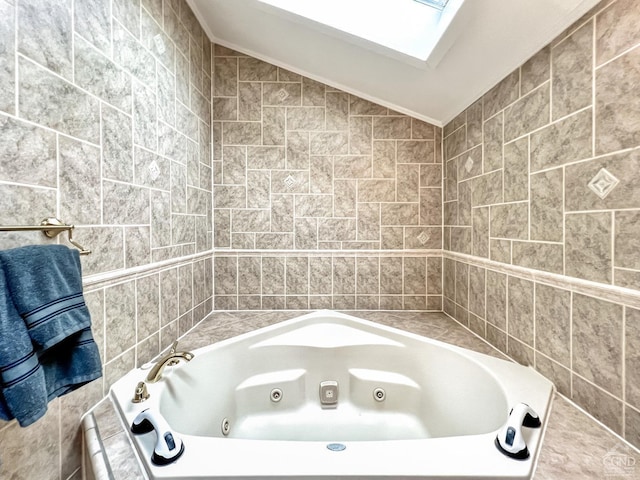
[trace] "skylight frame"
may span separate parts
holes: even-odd
[[[413,0],[417,2],[436,9],[442,11],[446,6],[449,0]]]

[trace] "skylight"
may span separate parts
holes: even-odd
[[[426,60],[442,35],[450,18],[445,22],[441,21],[447,17],[447,3],[462,3],[463,0],[401,0],[260,0],[261,2],[278,8],[356,37],[421,60]]]

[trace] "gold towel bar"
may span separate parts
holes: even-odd
[[[40,225],[16,226],[0,226],[0,231],[42,231],[47,238],[54,238],[62,232],[67,230],[68,234],[68,241],[80,250],[80,255],[86,255],[91,253],[91,250],[86,249],[73,239],[72,232],[75,227],[74,225],[65,224],[55,217],[50,217],[43,220]]]

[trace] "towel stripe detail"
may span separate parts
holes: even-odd
[[[27,327],[30,329],[34,328],[57,315],[64,313],[71,310],[85,306],[85,303],[81,292],[73,295],[68,296],[57,299],[32,311],[22,315]]]
[[[7,388],[12,386],[22,381],[37,371],[40,366],[38,358],[33,350],[31,353],[7,366],[0,368],[0,378],[4,387]]]
[[[79,345],[77,346],[93,343],[95,343],[94,340],[90,327],[84,328],[86,329],[81,330],[76,341],[76,345]]]

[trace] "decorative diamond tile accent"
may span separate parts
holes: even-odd
[[[295,185],[296,181],[291,175],[288,175],[284,180],[285,187],[288,189],[290,189]]]
[[[160,174],[160,169],[158,165],[155,160],[149,164],[148,168],[149,174],[152,180],[156,180]]]
[[[467,172],[471,172],[471,171],[473,167],[474,163],[471,157],[468,157],[467,161],[465,163],[464,168],[465,168]]]
[[[425,245],[429,239],[429,235],[424,231],[422,231],[417,237],[418,241],[423,245]]]
[[[601,168],[600,170],[592,179],[588,184],[588,187],[602,199],[603,199],[615,188],[619,181],[614,175],[609,172],[604,168]]]
[[[284,88],[282,88],[276,92],[278,98],[282,101],[286,100],[290,95],[289,94]]]

